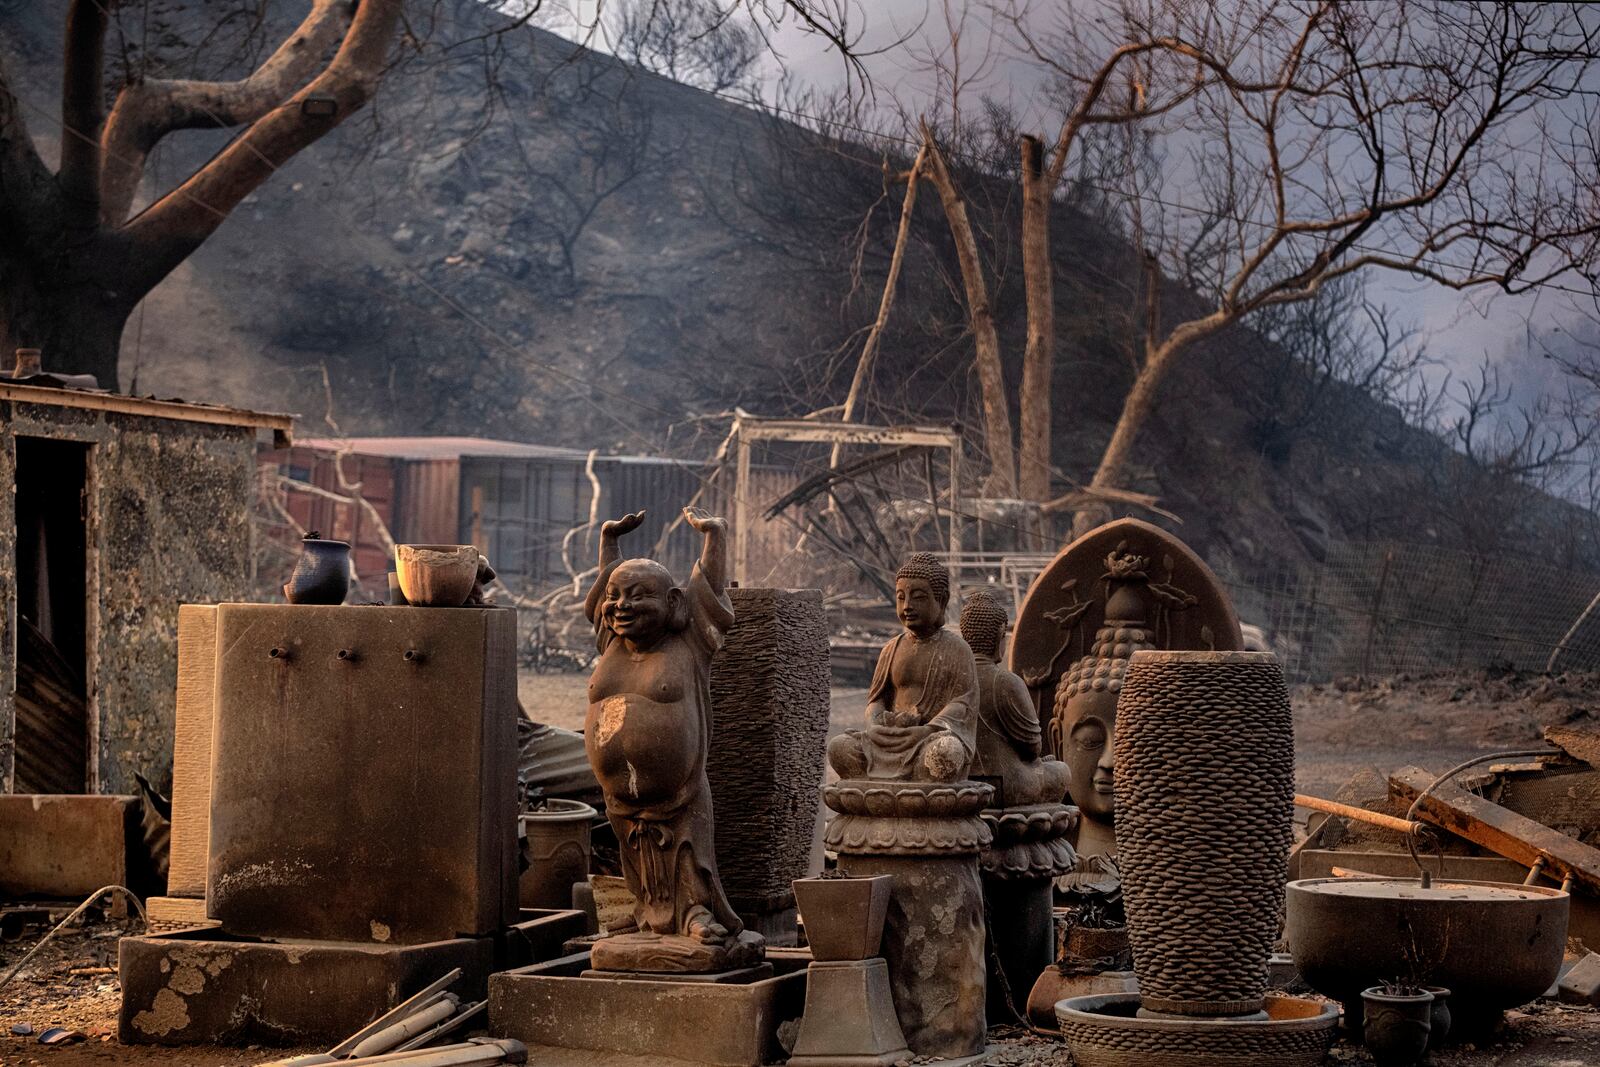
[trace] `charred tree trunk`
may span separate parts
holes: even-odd
[[[300,27],[250,78],[232,83],[151,80],[124,86],[106,115],[103,67],[109,6],[104,0],[71,0],[66,20],[60,168],[53,175],[39,158],[5,69],[0,65],[0,347],[0,364],[14,347],[40,347],[47,369],[93,374],[103,387],[116,390],[122,329],[140,300],[216,231],[232,210],[285,162],[365,105],[382,71],[400,14],[401,0],[315,0]],[[215,157],[132,219],[127,217],[150,148],[175,129],[248,127]]]
[[[1055,332],[1052,272],[1049,237],[1050,186],[1046,183],[1042,169],[1042,145],[1037,137],[1025,136],[1022,142],[1022,255],[1025,280],[1027,327],[1020,399],[1019,495],[1024,499],[1043,503],[1051,498],[1052,420],[1052,383]]]
[[[987,283],[965,202],[943,156],[925,128],[923,141],[929,153],[929,174],[937,189],[954,241],[967,301],[968,323],[973,334],[984,426],[984,439],[991,469],[982,490],[987,497],[1014,498],[1017,490],[1015,448],[1000,350]]]

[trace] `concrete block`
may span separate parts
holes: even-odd
[[[1568,970],[1558,983],[1559,998],[1564,1002],[1600,1007],[1600,953],[1590,952]]]
[[[139,840],[140,799],[132,796],[13,794],[0,796],[0,895],[12,898],[40,897],[64,900],[82,898],[107,885],[128,883],[130,844]]]
[[[479,999],[495,958],[492,939],[455,939],[431,944],[395,947],[312,941],[265,943],[233,940],[215,930],[194,929],[123,939],[118,947],[122,1001],[118,1020],[119,1038],[125,1044],[330,1045],[338,1042],[456,966],[464,975],[451,989],[466,998]]]
[[[715,846],[721,881],[732,905],[749,926],[778,944],[795,942],[791,881],[808,873],[829,719],[830,676],[827,621],[820,591],[761,588],[730,588],[736,623],[710,666],[715,721],[707,768],[716,818]]]
[[[409,945],[491,933],[517,920],[514,612],[505,609],[222,604],[218,609],[218,656],[207,895],[208,913],[232,933],[272,938],[304,938]]]
[[[217,607],[181,604],[178,619],[177,680],[173,754],[172,821],[167,896],[204,898],[208,857],[212,735],[214,720]]]
[[[587,951],[547,963],[492,975],[489,982],[489,1032],[523,1041],[529,1046],[529,1063],[555,1063],[560,1058],[545,1055],[547,1049],[588,1050],[594,1063],[593,1053],[648,1053],[654,1062],[680,1061],[717,1067],[753,1067],[785,1058],[777,1039],[777,1026],[802,1015],[806,983],[804,969],[794,968],[746,985],[579,976],[590,965]]]

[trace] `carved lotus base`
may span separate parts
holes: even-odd
[[[990,830],[992,843],[980,853],[980,868],[985,877],[1005,880],[1052,878],[1071,872],[1078,860],[1069,840],[1078,820],[1078,809],[1074,806],[1056,803],[983,810],[980,817]]]
[[[991,844],[991,830],[980,814],[993,797],[993,787],[978,782],[930,783],[848,779],[824,787],[823,800],[836,814],[825,827],[824,846],[837,853],[907,856],[976,853]]]

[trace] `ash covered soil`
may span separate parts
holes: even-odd
[[[1546,725],[1600,719],[1600,674],[1569,674],[1550,677],[1505,671],[1482,671],[1296,687],[1293,694],[1296,729],[1298,787],[1304,792],[1331,797],[1349,778],[1371,767],[1384,775],[1409,763],[1439,771],[1470,756],[1537,744]],[[62,934],[0,993],[0,1067],[98,1067],[109,1064],[215,1067],[257,1064],[292,1054],[292,1050],[122,1047],[115,1038],[120,991],[115,974],[93,972],[115,964],[116,937],[139,926],[133,923],[101,922]],[[1541,1002],[1510,1013],[1500,1032],[1487,1044],[1449,1050],[1430,1059],[1436,1067],[1590,1067],[1600,1063],[1600,1012]],[[520,682],[521,697],[533,718],[570,729],[583,728],[586,675],[527,675]],[[1071,1058],[1057,1041],[1012,1029],[996,1028],[993,1063],[1005,1067],[1069,1067]],[[833,690],[831,733],[859,725],[865,703],[864,689]],[[55,1025],[83,1032],[83,1042],[49,1047],[9,1031],[19,1023],[32,1027],[35,1035]],[[4,974],[39,937],[32,930],[22,942],[0,945],[0,974]],[[1371,1064],[1363,1049],[1342,1041],[1331,1052],[1329,1064]]]

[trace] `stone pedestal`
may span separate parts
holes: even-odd
[[[887,964],[881,957],[862,960],[812,962],[808,968],[805,1010],[795,1045],[788,1062],[793,1067],[886,1067],[913,1058],[896,1017]]]
[[[895,877],[883,941],[893,1002],[907,1045],[915,1054],[960,1062],[982,1056],[985,1046],[985,937],[983,896],[978,869],[978,853],[991,842],[991,830],[979,816],[994,794],[991,786],[970,781],[947,784],[844,779],[824,788],[824,803],[837,814],[825,829],[825,847],[838,854],[839,868],[854,878],[888,874]]]
[[[713,738],[707,764],[716,821],[715,845],[718,870],[728,900],[748,928],[764,935],[770,943],[792,945],[797,940],[792,880],[806,876],[815,829],[815,799],[823,778],[823,755],[829,721],[830,666],[826,613],[820,591],[764,588],[729,588],[736,621],[711,663]]]
[[[490,935],[517,919],[515,612],[505,609],[227,604],[217,607],[215,720],[212,734],[207,911],[229,934],[399,945],[431,943],[469,935]]]
[[[981,817],[992,833],[992,841],[979,858],[991,934],[987,1006],[990,1020],[1015,1022],[1026,1016],[1027,995],[1040,974],[1054,962],[1053,879],[1071,870],[1077,859],[1069,841],[1077,819],[1077,808],[1057,803],[983,810]]]

